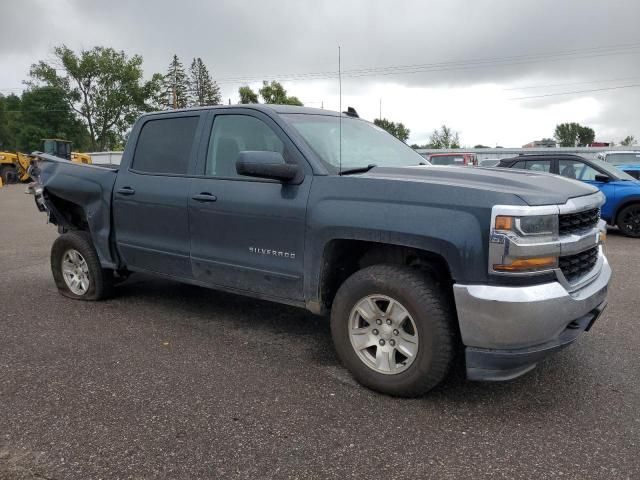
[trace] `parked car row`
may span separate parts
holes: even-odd
[[[598,154],[597,159],[591,160],[577,155],[553,153],[549,154],[522,154],[518,156],[499,160],[493,159],[478,160],[477,155],[469,152],[433,154],[428,157],[432,165],[493,167],[521,169],[539,173],[554,174],[593,185],[603,192],[607,201],[602,207],[602,217],[610,226],[618,226],[624,235],[640,238],[640,166],[640,151],[611,151]]]
[[[635,178],[640,180],[640,151],[611,151],[609,152],[603,152],[598,154],[597,158],[603,161],[611,164]]]
[[[522,155],[512,158],[502,159],[496,167],[507,168],[523,169],[541,173],[553,173],[574,180],[585,182],[598,188],[606,196],[606,201],[601,210],[601,216],[611,226],[617,225],[623,234],[633,237],[640,237],[640,182],[633,177],[611,164],[598,160],[590,160],[577,155],[559,154],[545,155]]]

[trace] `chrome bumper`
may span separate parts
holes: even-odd
[[[454,285],[454,294],[463,345],[469,347],[504,350],[524,348],[542,344],[558,338],[571,322],[591,312],[606,300],[607,288],[611,275],[611,269],[605,256],[601,255],[602,261],[599,272],[589,283],[571,292],[558,282],[525,287],[511,287],[480,285]]]

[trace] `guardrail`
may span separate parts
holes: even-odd
[[[426,158],[431,154],[438,153],[454,153],[467,152],[476,153],[479,160],[491,159],[495,160],[512,157],[522,154],[551,154],[555,153],[572,154],[578,155],[589,158],[595,158],[598,153],[608,151],[623,150],[640,150],[640,146],[625,147],[617,146],[615,147],[568,147],[546,148],[542,147],[536,148],[471,148],[449,149],[417,149],[416,151]]]

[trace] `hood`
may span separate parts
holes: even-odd
[[[582,182],[550,174],[498,168],[433,166],[424,166],[420,167],[376,167],[361,176],[371,178],[383,178],[391,180],[444,185],[455,187],[471,188],[516,195],[529,205],[564,204],[571,198],[593,194],[599,190],[595,187]]]

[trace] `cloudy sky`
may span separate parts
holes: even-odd
[[[338,110],[337,49],[342,46],[342,106],[354,106],[362,117],[372,120],[378,116],[381,100],[383,117],[404,123],[411,131],[410,143],[426,143],[430,132],[444,122],[459,132],[463,145],[519,146],[532,140],[552,136],[556,123],[574,121],[594,127],[597,141],[617,141],[630,133],[640,139],[640,1],[634,0],[462,0],[422,1],[330,0],[136,1],[116,0],[0,0],[0,93],[19,92],[32,62],[50,57],[53,47],[64,43],[74,49],[87,49],[100,44],[143,56],[145,73],[164,72],[174,52],[188,65],[193,57],[202,57],[220,85],[225,101],[237,102],[237,88],[244,83],[257,88],[263,79],[278,79],[307,105]]]

